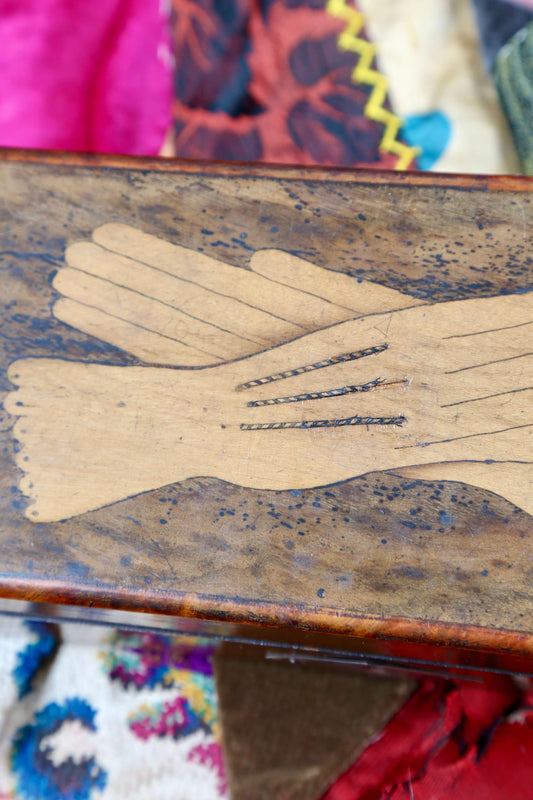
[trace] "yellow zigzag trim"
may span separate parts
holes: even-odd
[[[395,166],[395,170],[405,170],[421,150],[411,147],[397,140],[397,136],[401,125],[401,119],[392,112],[383,107],[387,92],[388,85],[387,80],[380,72],[371,68],[376,52],[376,46],[364,39],[358,36],[364,24],[364,17],[362,13],[347,5],[347,0],[328,0],[326,9],[332,16],[346,21],[346,27],[338,38],[338,45],[340,49],[357,53],[360,57],[351,77],[354,83],[366,83],[374,87],[369,98],[364,110],[365,116],[384,125],[385,129],[380,147],[385,151],[398,156],[398,160]]]

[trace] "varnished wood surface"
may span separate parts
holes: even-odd
[[[310,628],[353,636],[384,636],[527,653],[533,649],[531,609],[532,517],[498,494],[458,481],[452,465],[434,473],[372,472],[320,488],[260,489],[211,477],[190,477],[59,522],[30,522],[25,515],[28,505],[12,431],[14,416],[5,412],[2,418],[0,540],[2,596],[98,605],[293,628]],[[8,153],[0,165],[2,245],[1,391],[14,393],[5,370],[19,359],[56,359],[109,367],[143,367],[144,361],[60,321],[51,309],[58,296],[54,275],[65,266],[65,250],[74,243],[89,240],[96,229],[109,222],[127,225],[246,270],[255,251],[281,250],[319,266],[411,296],[413,305],[492,298],[531,289],[531,183],[524,179],[435,178],[353,173],[172,164],[99,160],[96,166],[77,158],[27,156]],[[522,472],[513,465],[505,473],[510,484],[519,484]],[[135,473],[135,464],[124,464],[124,474]]]

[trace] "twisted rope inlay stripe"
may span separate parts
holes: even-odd
[[[388,348],[388,344],[382,344],[357,351],[336,356],[321,361],[306,365],[240,384],[236,387],[236,391],[241,391],[283,379],[292,377],[315,370],[320,369],[341,363],[351,361],[382,352]]]
[[[349,385],[329,390],[306,393],[290,396],[251,401],[247,403],[247,407],[257,407],[289,403],[301,401],[328,398],[345,395],[350,393],[365,392],[369,391],[385,382],[386,378],[377,378],[365,384],[355,385]]]
[[[374,425],[401,425],[408,419],[404,416],[392,417],[368,417],[352,416],[352,417],[333,420],[314,420],[287,422],[257,423],[245,424],[240,424],[240,429],[245,431],[291,429],[301,429],[324,428],[351,426]]]

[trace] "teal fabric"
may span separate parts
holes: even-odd
[[[533,175],[533,22],[530,22],[517,33],[512,38],[500,51],[495,61],[494,77],[502,106],[509,123],[523,174]]]
[[[430,170],[445,151],[451,138],[452,130],[452,125],[447,115],[439,109],[429,113],[409,115],[405,120],[401,130],[401,136],[409,145],[419,148],[421,152],[417,156],[417,167],[422,170]]]

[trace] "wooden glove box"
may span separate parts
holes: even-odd
[[[1,156],[0,367],[1,392],[0,594],[3,611],[193,632],[267,644],[278,657],[319,658],[450,672],[497,670],[533,673],[533,493],[532,489],[533,281],[531,246],[533,182],[525,178],[493,178],[270,167],[3,151]]]

